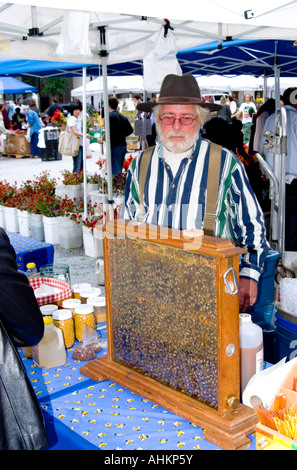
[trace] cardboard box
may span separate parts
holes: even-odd
[[[293,440],[278,432],[273,429],[262,424],[258,423],[256,427],[256,446],[257,450],[297,450],[297,440]],[[287,402],[286,409],[293,408],[297,411],[297,393],[293,389],[293,381],[294,377],[297,377],[297,364],[294,365],[277,393],[277,395],[281,393],[287,396]],[[273,411],[274,405],[274,399],[268,409]]]
[[[30,150],[30,144],[27,140],[25,136],[27,134],[23,133],[19,133],[17,134],[7,135],[6,138],[4,145],[4,152],[2,153],[9,155],[19,155],[23,156],[26,155],[30,155],[31,151]]]

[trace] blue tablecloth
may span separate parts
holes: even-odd
[[[171,450],[179,451],[212,450],[220,448],[204,439],[201,428],[109,380],[101,382],[96,382],[80,374],[79,369],[83,363],[72,359],[73,347],[67,351],[67,363],[63,366],[50,369],[42,369],[35,365],[31,359],[24,358],[20,350],[20,353],[29,377],[43,410],[50,444],[49,449],[53,450],[72,449],[100,449],[109,451],[121,449],[131,451],[142,449],[166,451]],[[105,324],[98,324],[97,328],[101,336],[100,341],[103,348],[99,355],[107,353],[106,330]],[[251,440],[250,450],[256,450],[255,436],[249,436]]]
[[[15,249],[17,266],[19,270],[26,271],[26,267],[27,263],[31,262],[35,263],[38,270],[39,270],[41,266],[48,264],[52,264],[54,259],[54,247],[52,244],[32,239],[13,232],[8,232],[8,236],[12,245]]]

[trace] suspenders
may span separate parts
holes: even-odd
[[[213,236],[216,217],[216,210],[218,189],[219,185],[221,161],[221,153],[222,147],[211,142],[210,146],[209,163],[207,185],[207,196],[203,229],[205,235]],[[143,201],[144,187],[148,168],[153,149],[151,146],[144,151],[141,162],[139,178],[140,202],[140,207],[139,222],[143,221],[144,208]]]

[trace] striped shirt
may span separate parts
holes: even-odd
[[[158,143],[153,151],[147,173],[144,190],[144,211],[143,222],[156,225],[165,226],[181,230],[188,229],[203,229],[205,207],[210,143],[208,140],[200,138],[197,142],[196,146],[192,153],[181,161],[178,171],[174,177],[170,168],[163,157],[163,149],[162,144]],[[263,213],[250,185],[243,165],[232,152],[223,147],[221,161],[220,180],[218,192],[214,236],[230,240],[236,245],[247,249],[248,253],[243,256],[241,265],[240,276],[250,278],[258,282],[269,247],[267,240]],[[140,208],[139,187],[139,172],[142,155],[133,160],[128,173],[122,214],[122,218],[138,220]]]

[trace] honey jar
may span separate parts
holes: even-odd
[[[58,306],[55,304],[48,304],[40,306],[40,310],[42,314],[43,315],[48,316],[52,316],[53,313],[58,310]]]
[[[87,303],[87,299],[91,298],[98,297],[101,295],[101,290],[102,289],[98,288],[90,287],[92,288],[85,289],[80,291],[80,293],[81,303],[83,304]]]
[[[83,327],[84,325],[91,328],[95,329],[95,324],[94,309],[93,305],[87,304],[82,304],[75,307],[74,323],[75,325],[75,335],[77,340],[80,341],[82,340],[83,332]]]
[[[70,298],[72,299],[67,299],[63,300],[62,304],[62,308],[65,309],[70,309],[72,312],[73,317],[75,313],[75,307],[81,304],[81,300],[77,298]]]
[[[101,322],[106,322],[106,301],[104,296],[100,297],[92,297],[87,299],[87,304],[93,305],[94,309],[94,314],[96,322],[100,323]]]
[[[75,339],[74,324],[72,315],[72,311],[69,309],[61,309],[54,312],[52,316],[54,325],[58,328],[62,330],[65,347],[67,349],[71,347],[74,343]]]
[[[80,299],[80,292],[81,290],[85,290],[91,288],[91,284],[89,283],[77,283],[72,286],[73,297],[76,298]]]

